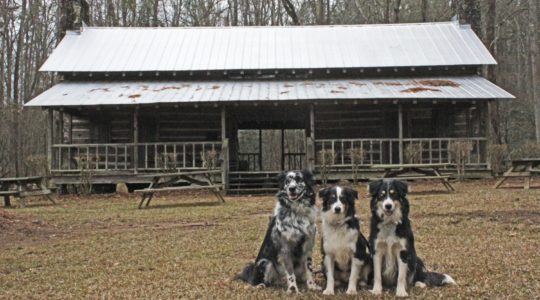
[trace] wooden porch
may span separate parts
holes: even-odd
[[[94,183],[146,183],[141,175],[146,173],[192,171],[212,169],[222,171],[219,180],[229,187],[231,174],[236,187],[240,186],[238,180],[251,172],[263,181],[261,185],[268,189],[268,175],[284,170],[308,168],[318,175],[323,167],[329,171],[329,180],[351,179],[353,170],[358,169],[362,172],[373,173],[370,165],[410,163],[405,151],[413,145],[421,149],[420,157],[415,163],[453,163],[450,145],[454,142],[468,142],[472,147],[466,166],[471,170],[488,170],[486,126],[487,122],[486,103],[435,103],[431,102],[402,104],[390,101],[379,103],[375,101],[363,104],[353,102],[341,103],[317,102],[301,104],[231,105],[159,106],[125,109],[114,108],[106,109],[97,107],[83,112],[68,108],[55,111],[49,110],[48,150],[50,169],[58,184],[76,184],[84,174],[91,174]],[[258,136],[245,146],[241,131],[258,132]],[[362,157],[356,158],[351,154],[359,149]],[[330,153],[331,161],[320,155],[324,152]],[[274,134],[274,138],[264,138],[265,132]]]

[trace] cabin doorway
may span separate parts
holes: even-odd
[[[278,171],[296,169],[302,169],[306,167],[306,133],[304,129],[239,129],[237,132],[238,146],[238,169],[241,171]]]

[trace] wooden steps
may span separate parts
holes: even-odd
[[[255,172],[233,172],[229,173],[229,184],[227,194],[232,195],[272,195],[276,193],[278,189],[278,183],[276,179],[280,172],[278,171],[257,171]]]

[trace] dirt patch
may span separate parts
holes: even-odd
[[[461,86],[457,83],[453,81],[449,80],[439,80],[433,79],[435,80],[423,80],[417,81],[417,83],[425,86],[440,87],[457,87]]]
[[[403,93],[417,93],[425,91],[429,91],[440,92],[440,90],[438,89],[429,88],[421,87],[412,87],[414,88],[410,88],[403,90],[400,91]]]
[[[16,244],[38,242],[49,239],[49,237],[57,232],[55,227],[50,226],[40,219],[29,219],[20,217],[13,213],[8,212],[3,209],[0,209],[0,242],[0,248],[16,245]]]

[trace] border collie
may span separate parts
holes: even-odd
[[[378,295],[382,293],[382,286],[396,286],[396,297],[408,297],[406,287],[414,285],[418,287],[433,286],[442,286],[448,284],[455,284],[455,282],[449,275],[432,272],[428,272],[423,262],[416,254],[412,229],[408,216],[409,212],[409,204],[407,197],[408,187],[406,183],[396,180],[386,179],[373,182],[369,184],[369,192],[372,197],[370,205],[372,214],[371,221],[371,229],[369,241],[373,252],[374,281],[372,293]]]
[[[368,278],[371,268],[371,259],[368,242],[361,232],[359,219],[355,216],[355,202],[358,198],[358,191],[349,188],[336,186],[323,189],[319,191],[319,197],[323,199],[322,210],[322,238],[323,272],[325,275],[327,284],[323,294],[328,295],[334,295],[335,281],[344,285],[348,283],[347,294],[352,295],[357,294],[357,284],[359,278],[362,286],[367,286]]]
[[[322,289],[313,281],[312,266],[312,251],[316,235],[316,223],[317,210],[315,204],[315,194],[313,190],[313,175],[307,171],[291,171],[281,174],[278,178],[280,189],[277,194],[277,203],[263,242],[255,262],[248,265],[237,278],[245,281],[255,286],[262,287],[287,283],[287,293],[293,293],[298,292],[297,281],[305,281],[308,289],[317,290]]]

